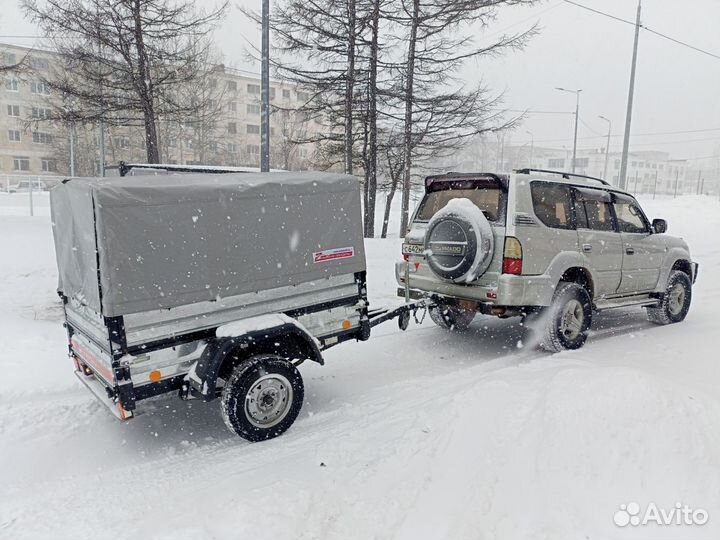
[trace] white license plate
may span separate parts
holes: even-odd
[[[424,245],[420,244],[409,244],[405,243],[402,247],[402,255],[423,255],[425,251]]]

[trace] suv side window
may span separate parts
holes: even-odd
[[[615,201],[614,206],[619,228],[621,232],[628,233],[645,233],[649,232],[649,225],[644,215],[640,209],[636,201],[629,197],[619,195],[615,195]]]
[[[612,212],[612,200],[610,194],[602,190],[579,188],[575,188],[576,211],[578,223],[578,228],[586,228],[601,231],[614,231],[615,229]]]
[[[571,210],[571,198],[570,187],[566,185],[547,182],[532,182],[531,186],[531,190],[534,212],[541,222],[547,226],[552,228],[567,229],[574,229]]]

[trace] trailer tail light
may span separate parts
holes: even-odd
[[[409,255],[407,254],[403,254],[403,258],[405,262],[408,262],[409,260]]]
[[[521,275],[523,267],[523,256],[522,247],[518,239],[513,237],[506,237],[503,256],[503,274]]]

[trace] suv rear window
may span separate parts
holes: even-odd
[[[499,187],[484,187],[475,189],[449,189],[431,192],[426,195],[417,214],[416,221],[429,221],[436,213],[447,205],[449,201],[458,198],[466,198],[470,200],[477,206],[478,206],[488,220],[492,222],[496,222],[503,211],[504,198],[503,193]]]

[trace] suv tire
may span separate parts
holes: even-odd
[[[473,311],[465,310],[445,304],[439,304],[430,308],[429,313],[431,320],[438,326],[446,330],[463,331],[467,330],[477,314]]]
[[[544,310],[540,318],[545,319],[542,339],[540,343],[541,348],[549,352],[559,352],[565,350],[573,350],[581,348],[585,344],[592,320],[592,301],[588,292],[581,284],[570,282],[561,282],[555,292],[552,305]]]
[[[275,355],[258,355],[245,360],[235,368],[222,390],[221,411],[224,420],[229,429],[248,441],[255,442],[271,439],[283,434],[296,420],[304,401],[304,387],[301,375],[297,369],[290,361]]]
[[[665,292],[661,297],[659,306],[655,308],[647,308],[647,315],[650,322],[661,325],[673,324],[684,320],[689,310],[692,298],[692,285],[690,277],[684,272],[680,271],[672,271],[669,277],[667,286]]]

